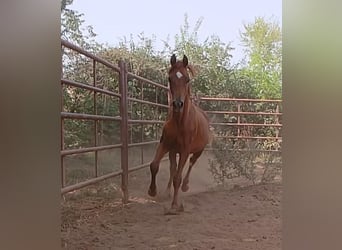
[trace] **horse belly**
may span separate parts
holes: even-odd
[[[191,153],[193,153],[201,151],[205,148],[209,141],[207,138],[201,138],[196,139],[191,143],[190,152]]]
[[[198,152],[203,150],[209,142],[209,131],[208,131],[203,128],[201,129],[200,129],[192,141],[190,149],[190,152],[193,153]]]

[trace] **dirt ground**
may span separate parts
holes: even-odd
[[[177,215],[165,215],[165,210],[170,207],[171,200],[159,195],[155,199],[151,199],[147,194],[150,178],[149,169],[141,170],[131,174],[129,181],[130,202],[126,205],[121,205],[119,180],[111,180],[64,196],[61,206],[62,212],[62,229],[61,236],[63,249],[178,249],[221,249],[242,250],[246,249],[261,250],[272,250],[281,249],[281,198],[282,188],[280,183],[262,184],[247,187],[247,181],[237,180],[224,187],[216,187],[210,173],[209,174],[207,157],[203,156],[194,168],[189,182],[190,190],[186,193],[181,193],[185,211]],[[158,191],[163,194],[168,178],[168,163],[166,162],[161,165],[157,178]]]

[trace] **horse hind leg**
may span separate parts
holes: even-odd
[[[189,190],[189,184],[188,186],[189,181],[190,173],[192,169],[193,166],[202,153],[203,151],[204,150],[197,152],[192,155],[190,159],[189,166],[188,170],[187,171],[186,175],[183,180],[181,189],[182,189],[183,192],[185,192]]]
[[[154,158],[150,165],[151,179],[150,188],[149,186],[148,194],[153,197],[156,196],[157,192],[156,183],[156,176],[158,172],[159,168],[160,162],[163,157],[167,152],[168,151],[164,144],[161,142],[159,144]]]

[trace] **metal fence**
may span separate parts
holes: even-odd
[[[62,186],[61,190],[62,194],[121,175],[121,186],[124,204],[128,201],[128,173],[147,167],[149,163],[144,161],[143,146],[156,145],[159,141],[158,131],[160,131],[168,112],[169,102],[169,91],[167,86],[128,72],[126,64],[122,61],[115,65],[66,41],[61,41],[62,50],[68,49],[74,53],[81,55],[89,61],[89,80],[85,82],[67,78],[62,75],[61,82],[61,172]],[[223,138],[231,140],[274,140],[281,143],[281,115],[281,100],[263,100],[201,97],[196,100],[202,108],[206,110],[211,120],[211,125],[214,129],[215,138]],[[73,184],[67,184],[67,179],[65,165],[65,157],[72,155],[80,155],[86,153],[94,153],[93,176]],[[65,127],[67,121],[84,120],[93,123],[92,138],[92,145],[69,148],[65,148],[65,138],[66,134]],[[65,111],[65,91],[69,86],[86,92],[93,98],[91,112]],[[120,149],[120,170],[114,171],[104,174],[99,173],[98,164],[98,155],[100,151]],[[119,123],[118,128],[119,142],[104,145],[99,141],[98,134],[100,122]],[[113,98],[118,102],[119,114],[98,114],[98,94]],[[102,84],[98,71],[100,67],[116,74],[115,79],[118,83],[118,87],[109,88]],[[133,165],[129,163],[129,149],[141,147],[141,163]],[[157,126],[155,139],[145,140],[143,126]],[[144,104],[149,109],[155,108],[155,118],[146,118],[143,109]],[[131,137],[134,131],[134,126],[140,126],[140,142],[134,142]],[[155,95],[154,100],[144,98],[144,90],[147,85]],[[139,94],[132,95],[129,89],[133,85],[140,88]],[[141,107],[138,115],[132,115],[133,105]],[[271,128],[271,131],[257,131],[256,128]],[[247,117],[260,117],[261,124],[255,119]],[[280,152],[280,148],[265,150]],[[223,127],[230,128],[228,133]],[[162,95],[164,102],[159,101]],[[77,128],[70,133],[77,132]],[[259,105],[258,110],[254,109]],[[269,119],[264,117],[274,117]]]
[[[130,119],[128,108],[131,103],[139,103],[157,107],[163,112],[168,113],[168,105],[144,100],[143,85],[148,84],[154,86],[155,92],[165,96],[168,101],[168,88],[165,86],[128,72],[124,62],[121,60],[117,66],[66,41],[62,40],[61,44],[63,49],[67,48],[82,55],[92,61],[92,66],[91,73],[92,83],[79,82],[68,79],[62,77],[61,82],[61,155],[61,175],[62,185],[61,192],[62,194],[117,176],[121,176],[121,186],[123,194],[123,201],[125,204],[128,200],[128,174],[132,172],[148,166],[148,162],[143,164],[129,168],[128,159],[128,152],[129,148],[159,143],[159,140],[148,141],[144,141],[137,143],[129,143],[129,126],[135,124],[162,124],[164,120],[152,120]],[[71,120],[80,119],[93,121],[94,127],[93,142],[93,146],[73,149],[65,149],[65,142],[64,144],[65,133],[64,126],[67,119]],[[71,185],[66,185],[66,174],[64,162],[66,156],[71,155],[88,153],[95,152],[94,171],[94,177]],[[93,94],[93,112],[90,114],[74,112],[64,112],[64,99],[63,90],[66,86],[70,86],[88,91]],[[105,150],[115,149],[116,148],[121,149],[121,170],[112,172],[104,175],[99,175],[98,166],[98,152]],[[98,144],[98,121],[120,122],[120,143],[107,145],[103,146]],[[116,98],[119,100],[120,111],[118,115],[114,116],[97,114],[97,93]],[[97,86],[97,67],[101,65],[114,72],[118,73],[118,78],[119,86],[118,91],[109,90],[104,87]],[[139,81],[142,90],[141,94],[141,98],[130,97],[128,93],[128,83],[135,80]],[[157,89],[161,90],[158,93]]]
[[[277,146],[274,148],[255,149],[255,151],[280,153],[282,140],[281,132],[282,126],[282,100],[252,99],[224,98],[225,97],[199,97],[197,100],[198,105],[204,109],[208,115],[213,129],[214,138],[217,139],[252,141],[257,141],[261,142],[266,141],[271,142],[275,142]]]

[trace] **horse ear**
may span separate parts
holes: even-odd
[[[174,66],[176,62],[176,56],[174,53],[171,57],[171,58],[170,62],[172,66]]]
[[[186,55],[184,55],[183,58],[183,65],[185,68],[188,64],[188,59]]]

